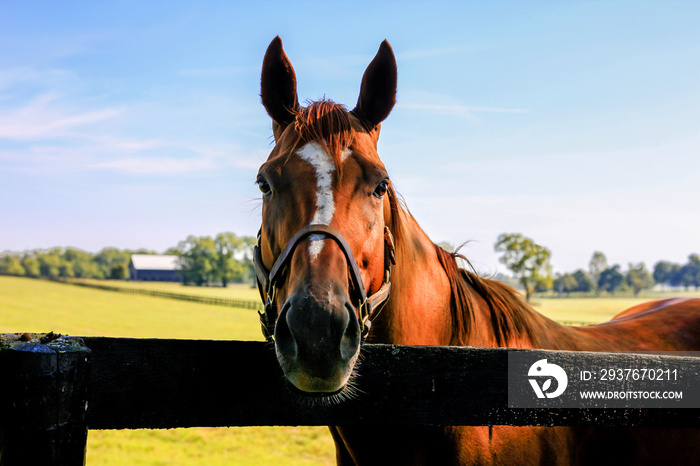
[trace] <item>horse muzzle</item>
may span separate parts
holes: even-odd
[[[278,360],[288,380],[297,388],[306,393],[331,394],[343,389],[350,378],[360,350],[361,341],[369,333],[372,318],[379,312],[389,298],[391,266],[394,262],[394,251],[393,238],[389,230],[385,228],[385,261],[384,282],[378,291],[368,297],[356,262],[346,241],[338,231],[327,225],[309,225],[296,233],[276,260],[271,269],[267,269],[263,263],[260,245],[260,237],[254,252],[254,262],[260,293],[266,308],[260,315],[263,333],[269,342],[274,342]],[[319,235],[336,243],[343,254],[350,281],[345,288],[338,286],[338,282],[328,281],[324,277],[308,280],[305,286],[288,296],[277,314],[277,287],[298,245],[311,235]]]
[[[311,394],[333,394],[343,389],[350,378],[360,350],[361,336],[359,323],[352,305],[348,300],[337,294],[326,295],[321,301],[311,292],[303,292],[292,295],[284,304],[276,323],[274,335],[277,358],[289,382],[300,391]]]

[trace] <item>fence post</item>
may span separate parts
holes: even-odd
[[[23,464],[64,465],[85,465],[87,433],[86,419],[90,362],[90,351],[80,339],[51,334],[0,334],[0,466]]]

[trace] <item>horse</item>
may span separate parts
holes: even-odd
[[[606,323],[589,326],[564,326],[536,312],[513,288],[458,266],[457,254],[445,251],[430,240],[399,197],[376,150],[381,127],[396,102],[397,64],[391,46],[385,40],[363,74],[357,105],[351,110],[326,98],[299,105],[295,71],[277,36],[265,52],[261,76],[261,101],[272,121],[274,146],[255,179],[262,195],[262,223],[254,256],[256,274],[265,309],[261,314],[262,331],[274,346],[277,360],[291,389],[319,402],[340,402],[353,394],[354,373],[363,342],[405,345],[449,345],[587,351],[700,350],[700,299],[665,299],[630,308]],[[682,464],[697,460],[699,430],[646,428],[467,426],[385,428],[374,426],[354,427],[330,426],[339,465],[382,464]]]

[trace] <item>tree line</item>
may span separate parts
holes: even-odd
[[[159,254],[145,249],[134,250],[111,248],[106,248],[95,254],[71,247],[65,248],[56,247],[45,250],[37,249],[19,253],[7,252],[0,253],[0,274],[19,276],[57,278],[128,279],[130,258],[134,254]],[[252,259],[252,249],[255,244],[255,238],[247,237],[239,237],[232,233],[220,233],[214,237],[204,236],[199,237],[191,236],[165,251],[165,255],[177,255],[183,283],[199,285],[225,285],[235,282],[252,282],[254,275]]]
[[[573,272],[553,275],[550,262],[551,254],[549,249],[518,233],[500,235],[494,246],[495,251],[502,254],[499,259],[513,274],[518,283],[524,288],[527,300],[535,292],[544,292],[552,290],[561,295],[575,292],[599,294],[605,292],[613,295],[619,292],[631,292],[636,296],[642,291],[658,285],[700,289],[700,255],[690,253],[687,264],[677,264],[666,261],[658,261],[651,272],[643,262],[629,264],[627,270],[623,270],[619,264],[609,265],[605,255],[599,251],[594,252],[588,265],[588,270],[580,269]]]
[[[143,250],[121,250],[114,248],[106,248],[95,254],[73,248],[64,248],[57,247],[46,250],[37,249],[20,253],[7,252],[0,254],[0,274],[20,276],[58,278],[73,278],[126,279],[129,275],[128,265],[132,254],[155,254],[151,251]]]
[[[494,248],[501,256],[499,260],[512,272],[515,279],[524,288],[527,300],[536,292],[553,291],[560,294],[579,293],[606,293],[631,292],[637,294],[658,284],[675,287],[700,288],[700,255],[691,253],[686,264],[677,264],[667,261],[658,261],[650,271],[643,262],[629,265],[624,271],[619,264],[609,265],[603,252],[595,252],[588,265],[588,270],[580,269],[573,272],[553,275],[550,263],[551,253],[549,249],[518,233],[500,234]],[[254,278],[252,251],[257,239],[252,237],[238,236],[233,233],[221,233],[215,236],[189,236],[164,253],[177,256],[183,283],[202,286],[221,285],[238,282],[252,282]],[[134,250],[121,250],[114,248],[106,248],[95,254],[73,248],[56,248],[45,250],[32,250],[21,253],[5,252],[0,254],[0,274],[35,277],[64,278],[129,279],[129,263],[132,254],[157,254],[144,249]]]

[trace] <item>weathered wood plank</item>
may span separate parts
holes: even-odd
[[[14,433],[62,428],[85,413],[84,398],[89,396],[89,411],[81,422],[94,429],[251,425],[575,425],[700,427],[700,414],[697,409],[575,409],[571,408],[521,409],[508,408],[508,353],[506,349],[364,345],[353,397],[336,404],[314,402],[295,393],[285,383],[270,345],[261,342],[130,339],[87,337],[80,356],[52,346],[31,342],[0,351],[0,369],[3,375],[0,387],[0,444],[7,448]],[[647,362],[660,356],[521,350],[537,358],[556,358],[584,368],[597,366],[644,367]],[[700,380],[700,358],[673,357],[663,360],[671,367],[682,369],[684,376]],[[91,365],[89,379],[86,371],[87,355]]]
[[[53,465],[71,465],[84,464],[87,435],[86,413],[87,409],[87,392],[89,380],[89,351],[79,339],[39,335],[0,335],[0,465],[34,464]]]
[[[294,393],[285,383],[270,345],[260,342],[114,339],[89,337],[83,339],[93,352],[88,426],[96,429],[189,427],[194,426],[300,425],[577,425],[700,427],[700,414],[695,409],[566,409],[508,409],[508,350],[491,348],[417,347],[382,345],[364,345],[355,385],[355,396],[336,404],[315,403]],[[596,364],[619,365],[644,364],[644,355],[535,351],[536,357],[565,357],[584,368]],[[689,372],[700,378],[700,360],[696,358],[670,358]]]

